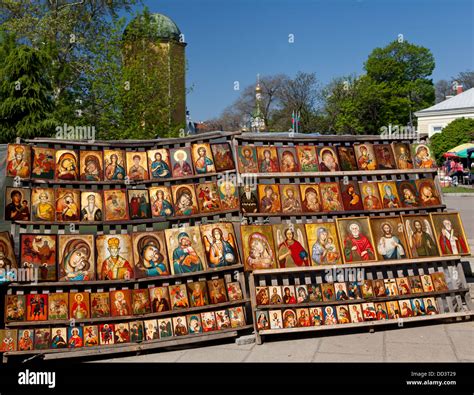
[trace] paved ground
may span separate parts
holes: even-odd
[[[426,361],[433,362],[474,362],[474,321],[459,322],[416,326],[412,325],[405,328],[388,327],[384,330],[378,329],[373,333],[357,331],[334,331],[331,335],[317,336],[313,333],[303,339],[299,336],[283,337],[279,340],[269,339],[261,345],[252,344],[240,345],[229,342],[188,349],[179,349],[136,356],[108,359],[103,362],[422,362]],[[446,197],[445,201],[449,210],[460,210],[467,236],[474,252],[474,196],[472,197]],[[474,291],[474,278],[470,277],[471,287]],[[474,259],[470,261],[474,268]]]

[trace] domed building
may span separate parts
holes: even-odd
[[[124,59],[125,65],[133,59],[147,58],[147,65],[153,65],[147,70],[159,76],[159,83],[157,87],[157,94],[162,95],[164,91],[169,96],[170,108],[169,117],[170,125],[184,124],[186,120],[185,81],[185,47],[184,36],[174,21],[162,14],[146,12],[135,18],[128,24],[123,33],[124,53]],[[153,108],[153,103],[149,104]]]

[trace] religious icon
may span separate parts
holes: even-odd
[[[430,213],[439,249],[442,256],[459,255],[470,255],[470,250],[459,213],[455,212],[448,213]]]
[[[148,180],[149,178],[147,159],[146,152],[141,152],[127,151],[126,153],[127,175],[129,180],[136,181]]]
[[[229,308],[228,311],[232,329],[233,328],[236,328],[241,327],[245,325],[245,317],[244,312],[242,306],[236,306],[238,307]]]
[[[270,302],[269,291],[268,287],[256,287],[256,301],[257,305],[268,305]],[[281,289],[279,296],[281,302],[281,291]],[[279,302],[275,304],[279,304],[280,302]],[[278,288],[276,291],[278,292]]]
[[[411,151],[413,159],[414,168],[419,169],[425,169],[436,168],[436,163],[434,158],[429,147],[425,144],[411,144]]]
[[[306,237],[304,225],[291,223],[289,224],[276,224],[272,226],[274,237],[276,241],[277,259],[280,268],[309,266],[311,265],[308,252],[308,247],[306,241]]]
[[[67,332],[68,348],[78,348],[83,347],[83,328],[79,326],[75,326],[71,327],[68,327]]]
[[[394,154],[398,169],[404,170],[409,169],[413,169],[413,161],[410,152],[410,145],[406,143],[398,142],[400,143],[392,143],[392,146]]]
[[[372,281],[373,287],[374,297],[383,297],[387,296],[386,293],[384,280],[382,279],[375,279]]]
[[[268,287],[269,298],[270,304],[282,304],[283,300],[282,291],[280,286],[272,286]],[[265,296],[266,295],[262,294],[263,301],[265,301]]]
[[[130,235],[124,234],[118,234],[116,235],[102,235],[96,236],[97,260],[97,271],[98,279],[103,280],[134,279],[133,259],[132,244]]]
[[[350,300],[360,299],[361,297],[361,292],[360,290],[358,281],[352,281],[347,283],[347,294]]]
[[[227,310],[217,310],[219,311],[215,311],[217,330],[221,330],[231,328],[231,324],[229,315]]]
[[[206,281],[199,281],[197,282],[187,283],[187,286],[190,303],[190,307],[201,307],[209,304],[207,289],[207,285]]]
[[[98,346],[99,344],[98,327],[95,325],[86,325],[83,327],[84,341],[84,345],[85,347],[89,347]]]
[[[337,318],[337,313],[335,307],[330,306],[326,306],[323,308],[324,320],[324,325],[334,325],[338,323]]]
[[[370,302],[366,303],[361,303],[364,321],[367,321],[376,320],[377,316],[376,310],[374,304],[375,303]]]
[[[78,157],[77,152],[73,150],[56,150],[55,156],[56,160],[55,171],[55,179],[60,180],[73,181],[78,180],[79,176],[79,172]]]
[[[145,330],[144,328],[143,321],[133,321],[129,323],[130,329],[130,341],[133,342],[142,342],[144,339]]]
[[[169,285],[169,292],[171,303],[171,307],[173,310],[178,309],[189,308],[190,306],[187,293],[186,284],[177,284],[175,285]]]
[[[379,182],[378,184],[380,195],[382,199],[382,207],[387,209],[396,208],[401,208],[400,198],[398,196],[396,183],[393,180],[388,182]]]
[[[207,269],[204,256],[204,249],[201,241],[201,237],[198,225],[189,227],[166,229],[165,232],[169,261],[171,265],[171,271],[173,275],[202,271]]]
[[[201,320],[204,333],[205,332],[215,331],[217,328],[215,314],[212,310],[211,312],[205,312],[201,313]]]
[[[102,196],[101,192],[87,191],[81,191],[81,221],[88,222],[99,221],[103,221],[103,203]]]
[[[306,172],[316,172],[320,169],[318,167],[318,163],[315,146],[296,146],[296,150],[298,161],[301,171]]]
[[[123,322],[115,324],[115,344],[119,344],[128,343],[130,342],[130,334],[129,323],[126,323]]]
[[[80,179],[83,181],[100,181],[104,179],[103,174],[103,151],[84,151],[80,150]]]
[[[368,211],[378,210],[382,209],[382,202],[379,193],[378,187],[376,182],[359,182],[359,185],[361,193],[363,205],[365,210]]]
[[[175,336],[184,336],[189,334],[186,317],[184,316],[180,316],[176,317],[172,318],[173,325],[173,329]]]
[[[388,170],[397,169],[396,164],[391,145],[389,144],[374,144],[373,147],[374,152],[378,170]]]
[[[371,298],[374,296],[373,286],[372,284],[372,280],[363,280],[363,282],[361,284],[360,288],[362,296],[364,299]]]
[[[428,315],[434,315],[439,314],[439,311],[437,303],[435,298],[433,297],[427,297],[422,300],[424,304],[425,308],[425,314]]]
[[[376,319],[379,320],[388,320],[388,314],[386,304],[383,302],[377,302],[376,304],[375,302],[376,315]]]
[[[106,323],[104,324],[100,324],[99,327],[99,335],[100,345],[111,345],[115,343],[115,331],[114,324],[110,324]]]
[[[398,277],[400,278],[396,278],[396,281],[399,295],[407,295],[411,293],[411,291],[408,279],[407,277]]]
[[[168,289],[168,287],[165,286],[161,287],[155,287],[149,288],[149,294],[151,302],[152,312],[157,313],[171,310],[170,309],[170,299]]]
[[[341,192],[341,196],[343,203],[344,209],[352,211],[357,210],[361,211],[365,209],[364,208],[360,191],[359,186],[357,181],[351,181],[341,181],[340,186]]]
[[[208,266],[210,268],[218,268],[233,265],[239,263],[238,249],[234,229],[232,223],[227,223],[223,222],[215,224],[201,225],[200,229],[205,250]]]
[[[113,189],[109,190],[103,190],[104,199],[105,217],[105,221],[123,221],[129,219],[129,213],[127,199],[126,195],[126,191],[121,189]]]
[[[109,292],[94,292],[90,294],[91,316],[92,318],[96,318],[109,317],[110,315],[110,296]]]
[[[283,323],[282,314],[281,310],[271,310],[269,311],[270,321],[270,329],[282,329],[283,327]]]
[[[324,283],[322,284],[321,285],[322,293],[323,297],[323,301],[327,302],[334,301],[335,301],[335,289],[333,284],[331,283]]]
[[[307,213],[316,212],[322,212],[322,206],[319,185],[317,184],[300,184],[300,188],[302,200],[302,211]]]
[[[368,217],[359,217],[355,218],[336,218],[338,231],[343,252],[344,263],[363,262],[375,261],[376,257],[374,247],[374,243],[370,229]]]
[[[258,206],[257,187],[252,185],[246,184],[245,186],[239,187],[240,199],[240,208],[243,214],[252,213],[258,213]]]
[[[320,285],[316,284],[307,285],[307,286],[309,297],[309,301],[312,302],[319,302],[323,301],[323,298],[321,289]]]
[[[60,188],[55,190],[56,214],[56,220],[60,222],[74,222],[79,221],[80,217],[80,191],[76,189],[68,189]]]
[[[240,173],[258,173],[259,169],[256,150],[255,146],[248,145],[246,146],[237,146],[237,152],[239,169]]]
[[[349,299],[347,288],[346,284],[343,282],[336,282],[335,284],[334,282],[335,295],[336,301],[344,301]]]
[[[30,294],[26,296],[26,308],[27,306],[26,315],[26,321],[43,321],[47,320],[48,306],[48,294]]]
[[[151,313],[151,303],[149,299],[149,291],[146,289],[132,289],[132,309],[134,315],[141,315]]]
[[[128,316],[133,314],[132,306],[131,291],[127,289],[128,290],[120,290],[110,291],[110,296],[111,316]]]
[[[9,329],[4,329],[0,330],[0,352],[7,352],[16,351],[17,349],[17,341],[18,337],[17,330]]]
[[[5,187],[5,202],[9,202],[5,206],[5,221],[30,221],[30,189],[23,188]]]
[[[155,318],[150,320],[145,320],[144,323],[146,338],[147,341],[154,340],[156,340],[160,338],[158,326],[158,322]],[[171,329],[171,318],[169,318],[170,326],[170,331]]]
[[[407,180],[403,181],[396,181],[398,191],[402,206],[406,208],[414,208],[420,206],[420,202],[416,185],[414,180]]]
[[[285,173],[288,172],[299,172],[300,168],[299,163],[297,159],[296,149],[293,147],[278,147],[277,151],[280,165],[280,171]]]
[[[273,249],[274,243],[272,229],[271,225],[248,225],[246,226],[241,226],[241,231],[244,259],[245,269],[250,270],[276,268],[276,264],[275,253]]]
[[[258,184],[259,206],[261,213],[277,213],[281,212],[281,202],[279,194],[279,190],[278,185],[274,184]]]
[[[151,179],[164,179],[172,177],[170,157],[168,148],[163,148],[159,149],[151,150],[147,151],[148,159],[149,172],[151,176]]]
[[[283,214],[287,214],[302,213],[302,206],[301,199],[298,186],[296,185],[286,185],[281,184],[280,189],[282,212]]]
[[[17,294],[19,295],[6,295],[5,300],[5,322],[16,321],[25,321],[26,305],[26,299],[25,295]]]
[[[400,217],[387,217],[371,218],[370,223],[372,232],[376,246],[377,255],[379,260],[391,260],[407,258],[408,254],[407,244],[405,238],[402,221],[400,221]]]
[[[151,218],[151,211],[149,195],[148,190],[143,188],[144,189],[128,189],[127,191],[129,211],[130,213],[130,219],[147,219]]]
[[[408,279],[410,285],[411,293],[422,293],[423,291],[423,289],[421,279],[419,275],[412,275],[414,276],[409,276]]]
[[[182,147],[180,148],[176,148],[170,149],[170,155],[172,170],[172,177],[177,178],[188,177],[194,175],[193,168],[191,162],[191,151],[189,147]]]
[[[369,143],[362,144],[354,144],[354,149],[357,160],[358,170],[374,170],[377,168],[377,164],[373,147],[373,145]]]
[[[14,250],[13,238],[9,231],[0,232],[0,270],[4,270],[3,276],[5,280],[5,274],[8,274],[11,269],[18,267],[16,257]]]
[[[267,311],[256,311],[256,318],[257,330],[265,330],[270,329],[270,324],[269,315]]]
[[[207,285],[208,283],[209,299],[211,304],[217,304],[224,303],[228,301],[225,284],[223,279],[211,279],[213,280],[208,280]]]
[[[125,163],[125,155],[123,150],[114,150],[104,149],[103,153],[104,163],[104,179],[110,181],[118,181],[125,180],[126,176]]]
[[[423,291],[426,292],[433,292],[434,290],[434,286],[430,275],[428,274],[424,274],[426,275],[420,275],[420,278],[422,283]]]
[[[349,310],[350,318],[351,322],[355,323],[362,322],[364,321],[362,309],[360,304],[353,304],[349,305]]]
[[[54,349],[58,349],[67,348],[67,328],[54,328],[54,326],[51,330],[51,348]]]
[[[423,300],[422,298],[416,298],[410,300],[413,314],[413,317],[426,315],[426,312]]]
[[[291,309],[287,309],[282,312],[283,323],[283,327],[286,328],[293,328],[297,326],[297,321],[296,314],[295,310]]]
[[[6,169],[6,173],[7,177],[29,178],[30,176],[31,154],[30,145],[12,144],[8,144],[7,150]]]
[[[164,231],[157,231],[155,232],[141,232],[132,234],[132,239],[134,256],[135,270],[135,277],[138,278],[158,276],[165,276],[170,275],[167,253],[165,243],[165,238]]]
[[[90,317],[90,292],[73,292],[69,294],[69,319],[85,319]]]
[[[151,211],[153,217],[172,217],[174,214],[174,209],[172,200],[171,191],[170,187],[164,186],[158,186],[156,187],[150,187],[149,191],[151,202]]]
[[[186,316],[187,323],[189,331],[189,334],[198,334],[203,332],[200,315],[199,313],[197,314],[191,314]]]
[[[313,326],[319,326],[323,325],[324,320],[324,316],[323,311],[321,307],[311,307],[310,309],[309,307],[310,325]]]
[[[348,305],[340,305],[336,306],[337,319],[339,324],[346,324],[351,322],[349,307]]]
[[[229,143],[217,143],[215,144],[211,144],[211,148],[213,156],[215,163],[216,171],[219,172],[231,170],[235,169],[234,159],[233,158],[233,154]]]
[[[309,295],[308,290],[306,285],[296,285],[295,287],[296,291],[297,303],[304,303],[309,302]]]
[[[32,163],[31,178],[34,179],[53,179],[55,171],[55,149],[51,148],[38,147],[34,146],[32,148],[32,153],[33,159]]]
[[[311,258],[314,265],[333,264],[338,264],[342,263],[340,249],[337,234],[335,222],[327,222],[325,223],[306,224],[306,232],[311,253]]]
[[[278,161],[277,148],[273,146],[260,146],[256,148],[257,150],[258,169],[259,173],[270,173],[279,172],[280,170]]]
[[[386,296],[392,297],[393,296],[397,296],[398,294],[397,284],[395,279],[393,278],[389,279],[384,279],[385,290]]]
[[[210,147],[209,143],[202,143],[198,144],[192,144],[192,156],[195,170],[196,174],[200,174],[213,173],[216,171],[214,164],[214,159]]]
[[[219,196],[221,203],[221,208],[224,210],[233,210],[239,208],[239,200],[238,189],[236,186],[234,181],[218,181],[217,184]]]
[[[220,211],[221,209],[221,202],[216,182],[204,182],[196,185],[196,193],[198,201],[199,210],[202,213]]]
[[[399,303],[398,305],[398,301],[394,300],[396,301],[387,301],[386,304],[388,319],[397,319],[401,317]]]
[[[50,293],[48,299],[48,320],[68,320],[68,312],[69,311],[68,306],[69,302],[68,295],[69,294],[61,292],[62,293]]]
[[[344,171],[354,171],[358,170],[357,161],[354,149],[352,146],[337,146],[337,153],[339,157],[340,169]]]
[[[322,208],[323,211],[330,211],[328,212],[337,211],[344,211],[339,184],[336,182],[323,182],[319,184],[321,196]]]
[[[32,329],[19,329],[18,332],[18,350],[21,351],[28,351],[33,350],[34,338],[34,330]]]
[[[94,235],[59,235],[58,243],[59,259],[59,281],[86,281],[95,279],[95,263],[94,240]]]
[[[322,172],[331,172],[340,171],[340,168],[337,155],[333,147],[316,147],[319,163],[319,170]]]
[[[232,302],[239,300],[242,300],[243,297],[242,292],[242,287],[241,289],[240,284],[238,281],[234,281],[230,283],[227,283],[227,294],[229,297],[229,301]]]
[[[421,205],[426,207],[433,206],[441,205],[441,199],[432,179],[417,179],[415,181],[418,191]]]
[[[158,319],[158,330],[159,338],[162,339],[170,337],[174,336],[173,335],[173,331],[172,322],[171,318],[166,318],[162,319]]]
[[[172,192],[174,205],[175,215],[178,216],[189,216],[199,213],[197,200],[195,190],[193,184],[183,184],[181,185],[172,185]]]
[[[411,258],[421,258],[426,257],[439,256],[435,233],[434,234],[432,223],[429,215],[420,215],[416,214],[414,215],[402,215],[401,217],[404,225]]]
[[[435,290],[438,291],[447,291],[450,289],[449,288],[447,284],[445,274],[442,272],[436,272],[431,274],[431,276]]]

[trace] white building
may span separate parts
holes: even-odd
[[[418,132],[423,133],[427,133],[430,138],[434,133],[439,133],[448,124],[452,121],[459,118],[474,118],[474,88],[472,88],[456,95],[430,107],[414,113],[418,119]]]

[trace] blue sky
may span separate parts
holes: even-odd
[[[297,71],[315,72],[322,83],[326,84],[334,77],[363,72],[363,64],[374,47],[384,46],[401,34],[410,42],[429,48],[435,56],[436,65],[432,80],[449,79],[459,72],[474,68],[474,4],[472,0],[253,0],[144,0],[150,11],[165,14],[175,21],[185,36],[188,68],[186,80],[187,86],[194,89],[187,95],[187,106],[194,121],[201,121],[217,116],[238,97],[240,92],[234,90],[234,81],[239,81],[241,89],[255,81],[257,72],[263,75],[283,73],[293,77]],[[294,34],[294,43],[288,43],[289,34]]]

